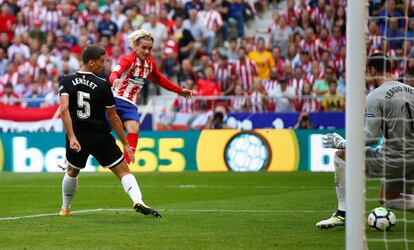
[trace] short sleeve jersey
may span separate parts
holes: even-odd
[[[110,128],[106,118],[106,108],[110,108],[115,106],[115,100],[111,88],[106,79],[97,76],[90,72],[79,72],[67,75],[60,81],[60,85],[59,92],[60,96],[65,95],[69,95],[69,109],[74,131],[76,136],[93,137],[99,137],[99,135],[110,133]]]
[[[367,96],[366,107],[365,136],[367,140],[378,138],[382,135],[383,139],[381,147],[382,151],[388,159],[394,159],[393,161],[403,160],[403,162],[409,159],[414,159],[414,88],[402,83],[395,81],[390,81],[384,83],[373,91]]]

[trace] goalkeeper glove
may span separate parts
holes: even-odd
[[[343,137],[336,133],[331,134],[330,132],[329,134],[323,135],[322,138],[322,143],[325,148],[332,148],[341,149],[345,149],[346,140]]]

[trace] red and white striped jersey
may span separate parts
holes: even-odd
[[[263,87],[265,90],[268,96],[279,84],[277,80],[266,79],[268,80],[262,80],[262,83]]]
[[[265,96],[263,93],[255,91],[253,91],[250,95],[251,106],[250,110],[252,111],[250,112],[264,112],[264,102]]]
[[[243,90],[249,93],[253,85],[254,77],[255,75],[256,77],[256,69],[255,65],[252,60],[251,60],[246,57],[244,61],[238,60],[235,64],[235,72],[236,74],[239,78],[239,83],[243,86]]]
[[[324,41],[319,38],[317,38],[315,42],[315,43],[317,50],[318,54],[317,52],[318,59],[321,58],[322,53],[325,51],[329,51],[328,44],[328,40]]]
[[[242,112],[246,111],[247,101],[246,101],[248,97],[243,95],[244,96],[235,96],[231,97],[231,106],[235,112]]]
[[[22,9],[23,15],[24,13],[25,21],[26,24],[29,28],[29,30],[33,30],[35,26],[34,23],[35,20],[39,20],[41,17],[42,12],[42,8],[39,7],[34,4],[34,6],[32,7],[27,6]]]
[[[0,82],[4,84],[9,83],[7,82],[11,82],[13,86],[16,86],[18,81],[18,72],[14,72],[13,74],[5,73],[4,75],[0,76]]]
[[[368,34],[368,42],[367,46],[368,45],[370,49],[376,49],[380,48],[382,39],[381,36],[382,35],[374,35],[370,34],[369,36]]]
[[[223,91],[227,89],[230,83],[231,77],[235,75],[235,69],[233,65],[229,64],[226,65],[221,67],[214,67],[215,73],[214,71],[215,79],[215,80],[220,86]]]
[[[34,65],[33,65],[29,62],[25,62],[25,63],[19,66],[17,70],[20,75],[24,75],[26,73],[30,73],[31,77],[32,75],[32,80],[34,80],[38,79],[39,75],[39,72],[40,68],[38,64]]]
[[[61,11],[55,10],[51,10],[43,9],[41,16],[41,17],[38,19],[43,20],[42,30],[47,31],[57,31],[59,26],[59,20],[62,15]]]
[[[162,1],[157,1],[153,4],[149,2],[145,2],[143,8],[143,12],[146,16],[154,14],[158,16],[159,16],[162,8],[164,8],[164,5]]]
[[[194,113],[195,111],[195,104],[193,100],[193,99],[180,98],[176,98],[174,101],[174,105],[173,103],[176,112],[185,113]]]
[[[294,78],[290,83],[291,85],[295,91],[296,95],[300,95],[302,93],[302,89],[305,82],[306,82],[304,78],[298,79]]]
[[[339,56],[340,48],[342,46],[346,44],[346,40],[344,36],[339,37],[341,38],[336,39],[335,37],[331,36],[328,39],[328,47],[333,55],[334,57]]]
[[[310,40],[302,39],[299,44],[299,47],[301,51],[305,51],[309,53],[309,57],[310,56],[312,60],[318,59],[318,50],[316,46],[316,42],[315,39]]]
[[[333,64],[334,66],[334,68],[338,74],[343,73],[341,72],[345,71],[346,62],[345,58],[341,58],[339,57],[335,59]]]
[[[317,77],[312,73],[308,73],[305,78],[305,81],[311,84],[312,85],[313,85],[315,80],[319,79],[323,79],[325,75],[323,71],[320,71]]]
[[[316,96],[313,95],[311,96],[302,97],[300,111],[312,112],[316,112],[319,111],[319,104],[318,100]]]
[[[212,31],[216,31],[220,29],[223,24],[223,21],[221,16],[218,11],[214,10],[215,9],[211,9],[209,10],[203,10],[198,13],[197,17],[201,22],[208,30]]]
[[[119,78],[123,82],[119,85],[113,86],[113,92],[115,97],[125,100],[135,105],[138,105],[139,94],[146,81],[150,79],[154,80],[158,84],[168,90],[178,93],[182,93],[182,88],[176,85],[159,72],[155,60],[150,57],[143,61],[139,59],[135,53],[131,53],[120,57],[118,65],[115,66],[114,71],[109,75],[109,80],[112,86],[114,80]]]
[[[299,4],[296,4],[294,9],[296,14],[296,16],[300,17],[302,14],[305,9],[308,13],[311,13],[312,10],[310,6],[306,3],[302,4],[298,3]]]
[[[325,25],[327,20],[327,16],[324,10],[318,7],[317,7],[313,9],[311,14],[310,16],[311,18],[316,24]]]

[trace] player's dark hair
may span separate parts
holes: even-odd
[[[387,56],[382,53],[378,52],[380,53],[375,53],[369,56],[368,60],[367,65],[368,68],[372,67],[377,71],[383,73],[383,72],[390,73],[391,71],[391,63]]]
[[[83,51],[82,56],[82,62],[86,65],[89,61],[98,59],[102,56],[105,55],[105,49],[104,49],[101,47],[94,45],[89,45],[91,46],[87,46]]]

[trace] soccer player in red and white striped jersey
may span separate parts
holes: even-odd
[[[188,89],[183,89],[172,82],[160,73],[154,60],[150,55],[154,40],[151,34],[144,30],[138,30],[131,33],[128,37],[130,45],[134,52],[120,57],[118,64],[110,75],[109,80],[113,87],[114,95],[116,99],[116,110],[122,121],[124,126],[128,133],[127,139],[131,147],[134,151],[138,142],[139,120],[139,116],[137,108],[139,95],[142,89],[144,84],[148,84],[147,80],[151,79],[166,89],[177,93],[186,98],[191,98],[192,94],[192,90]],[[128,164],[131,161],[125,151],[124,154]]]

